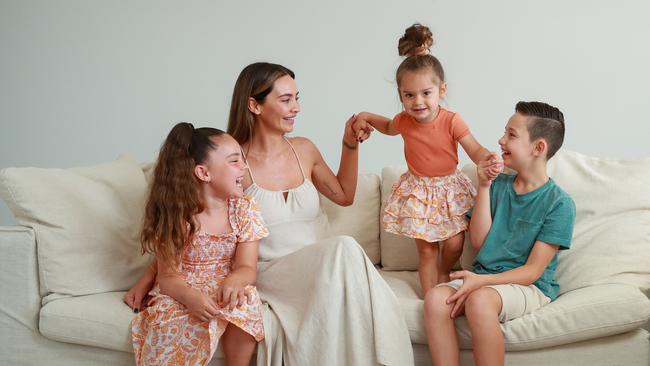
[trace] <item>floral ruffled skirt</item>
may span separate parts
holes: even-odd
[[[383,212],[382,223],[383,229],[390,233],[433,242],[445,240],[467,229],[467,221],[465,214],[474,204],[474,199],[476,191],[468,177],[458,170],[451,175],[439,177],[423,177],[417,176],[407,171],[400,178],[393,186]]]

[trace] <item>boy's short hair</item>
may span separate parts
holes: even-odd
[[[542,138],[548,143],[547,160],[553,157],[562,145],[564,138],[565,130],[564,117],[562,112],[556,107],[540,102],[525,102],[521,101],[517,103],[515,110],[522,115],[531,117],[527,124],[530,140],[533,141]]]

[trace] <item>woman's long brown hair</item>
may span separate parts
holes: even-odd
[[[224,131],[213,128],[201,128],[195,129],[192,124],[183,122],[174,126],[161,147],[154,173],[153,180],[146,205],[143,226],[141,234],[142,251],[155,254],[161,260],[176,267],[180,262],[180,257],[185,246],[196,231],[197,227],[193,217],[204,209],[198,193],[199,183],[194,174],[194,169],[196,165],[205,163],[210,151],[218,147],[212,137],[224,135]]]
[[[235,84],[232,97],[229,117],[227,131],[239,144],[244,144],[250,140],[253,133],[254,117],[248,108],[249,98],[254,98],[258,103],[262,103],[268,94],[272,91],[275,81],[281,77],[288,75],[295,80],[295,74],[289,69],[283,66],[276,64],[264,62],[259,62],[248,65],[241,71]]]

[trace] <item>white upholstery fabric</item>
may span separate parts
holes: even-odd
[[[644,290],[650,289],[650,158],[627,160],[619,160],[595,158],[569,151],[560,151],[549,163],[549,175],[566,191],[570,194],[576,203],[577,213],[571,249],[560,253],[557,274],[557,279],[561,286],[561,293],[590,285],[610,283],[626,283]]]
[[[380,260],[379,229],[379,220],[380,198],[379,189],[380,183],[379,176],[372,174],[365,174],[358,177],[356,193],[354,203],[348,207],[344,207],[337,205],[321,195],[321,206],[327,217],[329,224],[325,236],[329,237],[340,235],[345,235],[352,236],[362,247],[373,264],[379,264]]]
[[[391,271],[403,271],[405,270],[414,271],[418,269],[418,256],[416,244],[414,239],[401,236],[386,232],[380,227],[380,244],[382,256],[381,263],[383,269]],[[407,169],[405,166],[400,167],[390,166],[382,169],[381,194],[381,208],[382,210],[390,194],[393,185]],[[382,214],[380,210],[379,220]]]
[[[0,171],[0,194],[14,214],[18,223],[34,229],[38,246],[38,260],[41,294],[56,293],[70,295],[82,295],[130,288],[148,261],[148,257],[139,256],[139,234],[146,190],[146,182],[142,170],[135,161],[126,156],[115,161],[97,166],[67,169],[9,168]]]

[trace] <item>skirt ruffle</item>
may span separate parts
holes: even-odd
[[[421,177],[408,172],[404,173],[393,186],[382,215],[382,227],[388,232],[430,242],[436,242],[447,239],[467,229],[467,221],[465,214],[474,204],[474,199],[476,191],[468,177],[459,170],[450,175],[441,177]]]

